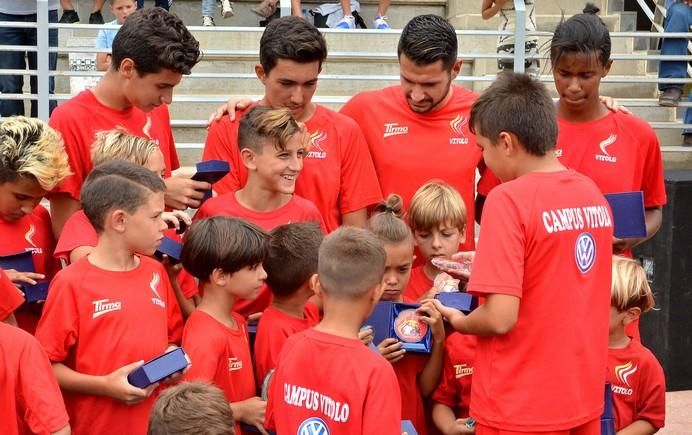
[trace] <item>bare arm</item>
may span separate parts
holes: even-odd
[[[111,58],[109,54],[107,53],[97,53],[96,56],[96,70],[99,71],[105,71],[109,68],[110,64],[110,60]]]
[[[453,409],[446,405],[441,403],[435,402],[433,405],[432,414],[433,422],[442,433],[446,435],[468,434],[476,432],[472,429],[470,429],[465,426],[467,419],[457,419]]]
[[[57,241],[66,222],[71,215],[80,209],[80,205],[79,201],[73,198],[69,194],[63,193],[54,194],[50,199],[50,212],[53,232]]]
[[[444,350],[445,332],[441,313],[429,302],[424,302],[417,311],[426,314],[430,317],[424,317],[420,320],[429,325],[432,333],[433,342],[430,356],[423,370],[419,376],[418,381],[422,396],[426,397],[430,396],[434,391],[440,380],[442,373],[444,358]]]
[[[53,433],[50,435],[71,435],[71,428],[69,425],[69,424],[55,432],[51,432]]]
[[[520,303],[520,299],[514,296],[499,294],[491,294],[487,296],[486,303],[473,310],[469,315],[464,315],[462,312],[452,308],[445,307],[437,300],[432,301],[445,318],[447,318],[455,330],[467,334],[486,336],[502,335],[507,333],[512,330],[517,321]]]
[[[625,427],[616,433],[619,435],[651,435],[655,434],[658,430],[651,425],[648,421],[644,420],[635,420],[633,423]]]
[[[366,208],[363,208],[352,212],[346,213],[342,216],[342,225],[347,226],[364,227],[367,221],[367,212]]]
[[[498,12],[506,2],[506,0],[483,0],[481,11],[482,18],[486,21],[496,15]]]

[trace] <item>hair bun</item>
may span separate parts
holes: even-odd
[[[587,3],[582,12],[586,14],[588,14],[597,15],[600,11],[600,10],[595,4],[591,3]]]

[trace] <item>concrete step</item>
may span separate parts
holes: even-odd
[[[576,2],[572,0],[554,0],[552,1],[535,1],[536,7],[536,13],[538,16],[545,15],[559,15],[563,13],[568,16],[582,12],[586,2]],[[481,2],[477,0],[453,0],[448,3],[448,8],[450,16],[456,16],[463,13],[475,13],[480,14]],[[609,4],[614,0],[596,0],[591,2],[601,9],[601,14],[606,14],[609,10]]]
[[[458,29],[467,29],[472,28],[476,29],[497,30],[500,23],[500,19],[497,15],[489,20],[483,20],[479,12],[464,13],[450,17],[450,22]],[[553,14],[547,15],[539,14],[536,18],[537,31],[547,31],[552,32],[563,19],[565,17],[561,14]],[[610,31],[616,31],[625,30],[620,28],[621,17],[629,13],[606,15],[600,16]]]

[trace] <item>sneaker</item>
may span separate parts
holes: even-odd
[[[682,95],[683,91],[681,88],[675,87],[664,89],[659,97],[659,105],[665,107],[677,107]]]
[[[251,9],[252,12],[262,17],[267,18],[273,16],[277,9],[277,0],[262,0],[262,2],[257,6]]]
[[[388,30],[391,28],[390,27],[387,21],[388,18],[385,16],[377,16],[373,22],[373,28],[379,30]]]
[[[100,11],[96,11],[98,12],[91,13],[89,19],[89,24],[104,24],[104,19]]]
[[[79,17],[76,11],[74,10],[63,10],[63,14],[60,19],[58,23],[66,24],[70,24],[79,23]]]
[[[686,133],[684,134],[683,135],[683,141],[682,146],[688,147],[692,146],[692,133]]]
[[[230,17],[234,16],[233,5],[230,1],[231,0],[221,0],[222,11],[222,15],[224,19],[230,18]]]
[[[342,18],[337,24],[334,28],[343,29],[355,29],[355,20],[354,16],[350,15],[347,15]]]
[[[215,26],[214,20],[213,17],[209,16],[203,16],[203,26]]]

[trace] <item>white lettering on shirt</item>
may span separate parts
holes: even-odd
[[[94,312],[91,318],[96,318],[101,316],[109,312],[120,310],[122,307],[122,303],[119,301],[114,301],[112,302],[107,299],[100,300],[94,301],[92,303],[94,306]]]
[[[301,408],[304,408],[310,411],[319,411],[326,417],[337,423],[347,422],[350,414],[350,408],[348,403],[343,403],[336,401],[330,397],[313,390],[303,387],[288,384],[284,384],[284,400],[286,404]]]
[[[586,206],[579,208],[566,208],[546,211],[542,212],[542,219],[545,229],[549,234],[566,231],[580,231],[586,229],[591,229],[611,227],[612,225],[610,214],[606,206],[601,205],[599,206]]]
[[[385,131],[383,137],[386,138],[391,136],[407,134],[408,132],[408,126],[402,126],[397,123],[387,123],[383,126],[385,126]]]

